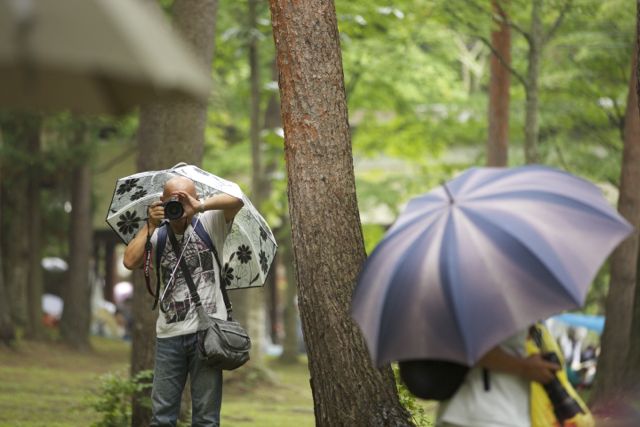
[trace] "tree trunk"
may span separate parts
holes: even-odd
[[[350,316],[350,300],[356,278],[365,257],[365,253],[357,203],[342,65],[334,1],[309,0],[305,2],[292,2],[285,0],[270,0],[273,30],[278,62],[282,115],[285,132],[285,159],[287,164],[289,201],[300,310],[308,351],[316,424],[322,426],[386,426],[410,424],[408,413],[399,402],[391,369],[377,370],[372,366],[361,334]]]
[[[637,186],[640,181],[640,114],[638,99],[637,50],[633,56],[624,126],[624,139],[618,205],[618,210],[635,228],[634,233],[621,244],[612,254],[610,264],[610,284],[606,304],[606,321],[601,340],[602,350],[598,360],[598,370],[592,400],[597,406],[606,405],[607,401],[617,398],[625,385],[637,384],[640,377],[640,347],[636,338],[640,330],[640,288],[637,284],[638,252],[639,243],[638,230],[640,226],[640,191]]]
[[[509,105],[510,99],[510,72],[507,66],[511,64],[511,39],[510,28],[506,22],[507,16],[501,5],[505,3],[498,0],[492,0],[493,13],[503,17],[503,22],[499,23],[499,28],[493,31],[491,35],[491,42],[499,57],[495,53],[491,54],[490,64],[489,115],[488,119],[489,125],[487,147],[487,166],[507,166],[508,162]]]
[[[299,319],[298,308],[296,302],[296,286],[295,273],[293,265],[294,262],[293,257],[291,241],[290,225],[288,221],[283,225],[285,237],[280,238],[280,247],[281,261],[285,267],[286,275],[286,294],[284,304],[284,328],[285,336],[283,344],[283,351],[280,359],[283,363],[292,364],[297,362],[299,349],[298,342],[298,325]]]
[[[157,312],[151,310],[153,302],[152,298],[146,291],[144,277],[141,270],[135,270],[132,275],[133,291],[132,305],[133,315],[133,322],[131,330],[132,347],[131,356],[131,378],[141,371],[153,369],[154,364],[155,346],[155,323],[157,316]],[[151,414],[150,409],[145,407],[134,401],[132,411],[132,427],[140,427],[149,426]],[[146,393],[142,393],[136,396],[138,398],[150,397],[150,390]]]
[[[90,349],[89,337],[91,317],[91,298],[92,284],[89,279],[90,258],[92,251],[91,179],[91,172],[88,161],[81,161],[73,167],[71,174],[71,201],[69,253],[69,280],[63,291],[64,308],[60,324],[60,330],[63,341],[68,345],[76,350],[85,351]],[[80,125],[74,138],[74,148],[83,151],[87,144],[87,130],[85,125]]]
[[[543,38],[542,13],[543,0],[532,0],[531,25],[531,30],[529,37],[528,65],[526,78],[525,91],[525,162],[529,164],[540,162],[538,144],[539,134],[538,111],[538,94],[539,90],[538,85]]]
[[[201,165],[204,148],[204,132],[206,124],[207,101],[182,100],[145,106],[141,108],[138,133],[138,144],[139,150],[137,165],[139,171],[166,169],[181,161],[196,165]],[[175,0],[173,7],[174,26],[182,34],[192,47],[195,54],[201,61],[206,70],[210,71],[213,58],[216,21],[217,0]],[[152,298],[146,295],[146,289],[140,274],[135,272],[134,288],[133,313],[134,318],[131,362],[132,376],[143,370],[152,369],[155,344],[155,321],[158,313],[151,312]],[[139,427],[148,426],[150,421],[150,411],[134,401],[132,420],[132,426]]]
[[[263,177],[262,144],[260,136],[261,125],[260,120],[261,103],[260,82],[260,67],[258,49],[258,40],[255,34],[258,30],[257,25],[257,12],[258,0],[248,0],[248,59],[250,70],[250,100],[249,104],[250,116],[250,134],[252,165],[251,201],[257,209],[260,209],[265,197],[262,188]],[[263,367],[263,343],[265,339],[266,302],[265,297],[267,293],[262,289],[253,289],[239,290],[232,293],[233,301],[235,307],[234,312],[235,317],[245,326],[253,342],[250,354],[252,367]]]
[[[44,335],[42,320],[43,313],[42,309],[43,279],[41,260],[43,251],[42,226],[42,207],[40,201],[41,191],[41,120],[36,118],[25,142],[29,153],[28,191],[29,197],[29,206],[25,215],[29,224],[28,233],[28,278],[27,295],[28,319],[25,337],[32,339],[42,339]]]
[[[0,344],[9,346],[12,345],[15,339],[15,328],[10,313],[10,308],[8,292],[5,286],[4,277],[4,264],[2,247],[3,247],[1,239],[0,240]],[[0,185],[0,230],[2,230],[3,218],[3,206],[2,201],[3,189]],[[0,182],[4,182],[3,167],[4,159],[0,155]],[[0,153],[2,152],[3,142],[2,132],[0,130]]]
[[[29,246],[28,231],[30,226],[27,214],[29,207],[28,178],[28,154],[25,149],[24,141],[28,139],[31,132],[33,117],[27,114],[12,114],[3,124],[4,143],[8,150],[8,157],[4,165],[4,175],[2,183],[4,193],[2,209],[4,213],[5,222],[2,226],[2,241],[4,252],[5,281],[12,321],[19,328],[25,331],[29,328],[28,294],[29,272]]]

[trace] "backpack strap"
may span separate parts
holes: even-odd
[[[160,294],[160,277],[161,259],[164,249],[166,245],[167,237],[167,231],[168,223],[164,221],[157,230],[156,252],[155,255],[156,277],[156,289],[155,300],[151,310],[154,310],[158,304]],[[162,305],[160,308],[162,309]]]

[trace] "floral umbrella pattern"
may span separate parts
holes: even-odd
[[[263,286],[274,258],[277,246],[274,236],[266,222],[237,184],[223,179],[191,165],[180,164],[169,170],[143,172],[119,179],[116,183],[111,204],[108,211],[106,221],[126,245],[144,225],[147,217],[147,207],[161,196],[164,184],[172,176],[180,175],[193,179],[199,198],[206,198],[221,193],[226,193],[242,199],[245,205],[237,214],[222,251],[222,278],[229,289]]]

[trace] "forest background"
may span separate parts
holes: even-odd
[[[629,0],[513,0],[506,2],[411,0],[382,3],[361,0],[335,1],[344,79],[358,206],[366,250],[369,254],[410,198],[425,192],[468,167],[490,164],[494,141],[491,126],[492,57],[508,70],[507,113],[500,118],[506,129],[502,163],[514,166],[532,162],[550,165],[584,177],[599,185],[612,204],[618,203],[625,143],[638,145],[639,136],[633,61],[636,44],[636,4]],[[71,308],[61,321],[59,339],[76,349],[89,350],[90,300],[85,277],[115,280],[118,249],[106,236],[110,232],[103,221],[116,177],[132,174],[152,154],[140,139],[144,112],[118,118],[84,118],[67,114],[43,115],[5,111],[0,114],[1,239],[0,324],[3,341],[53,339],[41,323],[40,299],[47,283],[39,266],[42,257],[60,257],[70,261],[69,288],[61,292]],[[287,191],[288,180],[278,78],[272,19],[279,3],[251,0],[244,2],[210,2],[211,25],[215,29],[209,49],[213,89],[204,115],[202,157],[193,161],[210,172],[236,182],[248,193],[274,230],[280,245],[279,263],[265,289],[238,292],[238,305],[257,342],[281,342],[284,356],[297,353],[296,289],[310,284],[296,284],[293,249]],[[607,263],[594,282],[583,312],[605,315],[612,274]],[[623,311],[625,327],[609,328],[612,353],[619,353],[632,323],[632,310]],[[510,31],[508,55],[498,52],[495,36],[506,25]],[[174,21],[179,1],[161,0],[168,19]],[[178,154],[158,162],[165,168],[185,159]],[[259,367],[265,349],[257,346],[254,362]],[[135,353],[135,336],[132,366],[150,356]],[[190,152],[176,143],[173,152]],[[609,369],[612,378],[624,371]]]

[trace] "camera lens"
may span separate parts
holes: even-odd
[[[175,220],[180,218],[184,215],[184,210],[182,205],[179,201],[175,200],[168,200],[164,205],[164,210],[165,218],[171,220]]]

